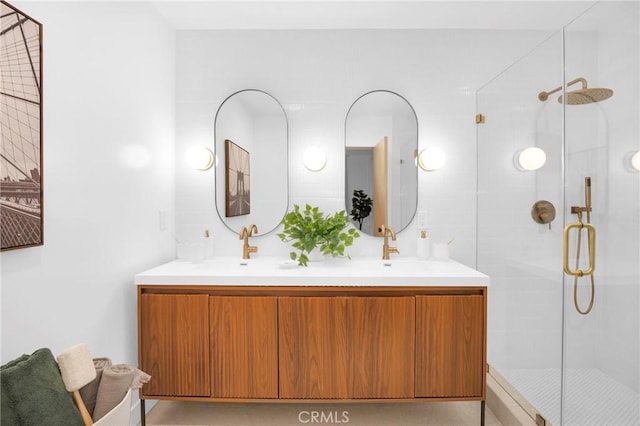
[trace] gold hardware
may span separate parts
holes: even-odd
[[[563,238],[563,268],[565,273],[574,277],[574,286],[573,290],[574,296],[574,305],[576,309],[580,314],[585,315],[589,313],[593,307],[595,295],[595,281],[594,277],[596,249],[595,250],[596,238],[596,231],[594,226],[590,224],[590,214],[592,210],[591,203],[591,181],[590,177],[585,177],[585,207],[571,206],[571,213],[578,215],[578,222],[565,226]],[[579,307],[577,299],[578,283],[578,277],[589,276],[591,285],[591,292],[589,305],[584,311]],[[575,269],[571,270],[569,266],[569,234],[572,229],[578,229],[576,246],[577,246]],[[579,269],[582,240],[582,232],[583,228],[587,230],[588,247],[589,265],[588,269],[584,270]],[[583,213],[586,213],[586,223],[582,222]]]
[[[475,119],[476,124],[481,124],[485,123],[485,116],[482,114],[476,114]]]
[[[239,239],[244,240],[243,245],[243,259],[250,259],[250,253],[254,253],[258,251],[258,246],[249,246],[249,237],[253,236],[253,235],[258,233],[257,225],[252,224],[248,227],[242,227],[239,234]]]
[[[592,211],[591,207],[584,207],[572,206],[571,209],[571,213],[573,214],[577,214],[579,215],[584,212],[589,213]]]
[[[563,86],[560,86],[548,92],[540,92],[538,96],[539,100],[541,101],[545,101],[548,99],[549,95],[553,94],[561,90]],[[566,84],[566,87],[568,87],[579,82],[583,83],[582,84],[582,88],[583,90],[587,88],[587,83],[586,79],[582,78],[578,78]]]
[[[578,222],[566,226],[564,230],[564,251],[563,260],[564,270],[568,275],[581,277],[590,275],[594,272],[595,266],[595,229],[591,224]],[[580,241],[581,237],[582,229],[586,229],[587,231],[589,254],[589,267],[585,270],[578,269],[578,264],[575,270],[571,270],[568,263],[569,261],[568,257],[569,235],[571,229],[578,229],[578,238]]]
[[[555,219],[556,213],[555,207],[549,201],[541,200],[534,203],[531,210],[531,216],[533,220],[537,223],[542,224],[549,224],[550,229],[550,223]]]
[[[384,226],[386,225],[381,225],[378,230],[382,234],[384,239],[383,244],[383,253],[382,260],[389,260],[389,253],[395,253],[399,254],[397,247],[391,247],[388,243],[388,238],[390,234],[392,241],[396,241],[396,235],[394,230],[390,227]]]
[[[613,95],[613,90],[606,88],[587,88],[587,80],[583,78],[578,78],[565,84],[567,88],[577,83],[582,83],[581,89],[569,92],[566,92],[567,104],[572,105],[577,105],[593,103],[608,99]],[[549,96],[561,90],[563,86],[560,86],[548,92],[540,92],[538,95],[538,99],[543,102],[548,100]],[[558,97],[558,103],[563,103],[563,97],[562,95]]]
[[[547,424],[547,422],[545,418],[538,413],[536,413],[536,426],[546,426]]]

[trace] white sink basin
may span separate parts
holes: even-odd
[[[309,262],[307,267],[299,266],[286,259],[275,257],[256,257],[246,260],[235,257],[218,257],[200,262],[177,260],[165,264],[136,275],[135,284],[173,285],[177,284],[194,285],[239,285],[320,286],[489,286],[489,277],[471,268],[451,260],[440,261],[434,260],[426,261],[413,258],[396,257],[389,260],[374,258],[349,259],[329,258],[319,262]]]

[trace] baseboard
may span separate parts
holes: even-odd
[[[487,374],[487,391],[486,404],[499,421],[504,425],[514,426],[518,425],[523,426],[537,426],[536,422],[509,394],[490,374]]]

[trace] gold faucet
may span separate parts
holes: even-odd
[[[254,253],[258,251],[258,246],[249,246],[249,237],[253,236],[253,235],[258,233],[257,225],[252,224],[248,227],[242,227],[239,234],[239,239],[244,240],[243,245],[243,259],[250,259],[250,253]]]
[[[395,232],[392,227],[388,227],[384,225],[381,225],[378,231],[382,233],[384,239],[383,246],[383,253],[382,260],[389,260],[389,253],[395,253],[399,254],[397,247],[393,247],[389,246],[388,241],[388,236],[391,236],[392,241],[396,241],[396,236]]]

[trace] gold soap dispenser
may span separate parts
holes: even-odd
[[[430,256],[430,242],[427,236],[427,230],[421,230],[417,240],[417,257],[422,260],[427,260]]]
[[[204,258],[206,259],[210,259],[214,257],[214,242],[213,237],[208,229],[206,229],[204,233],[203,241],[204,245]]]

